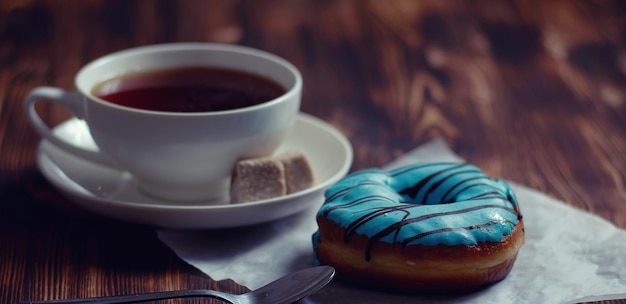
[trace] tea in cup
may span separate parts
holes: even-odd
[[[88,160],[127,171],[137,180],[140,190],[152,196],[173,202],[227,202],[231,171],[237,160],[269,155],[278,147],[293,124],[299,111],[302,82],[301,74],[292,64],[277,56],[263,51],[240,46],[206,43],[174,43],[139,47],[106,55],[84,66],[75,77],[76,92],[54,87],[37,87],[25,97],[24,105],[31,123],[43,138],[72,154]],[[35,103],[45,100],[55,102],[69,109],[77,118],[85,120],[99,151],[88,150],[73,145],[54,135],[35,110]]]

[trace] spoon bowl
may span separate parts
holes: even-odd
[[[335,272],[334,268],[327,266],[317,266],[292,273],[268,284],[258,289],[243,294],[237,295],[230,294],[213,290],[190,290],[172,291],[127,295],[61,300],[31,301],[21,303],[40,304],[55,304],[88,303],[108,304],[119,303],[133,303],[177,298],[196,297],[208,297],[223,300],[233,304],[282,304],[293,303],[305,297],[318,291],[330,282],[334,276]]]

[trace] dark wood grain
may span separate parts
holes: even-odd
[[[302,110],[330,122],[349,137],[355,150],[353,169],[382,165],[414,147],[440,136],[461,156],[492,174],[541,190],[561,200],[605,218],[626,229],[626,2],[617,0],[575,1],[555,0],[405,1],[283,1],[277,0],[249,1],[145,1],[107,0],[75,1],[1,0],[0,5],[0,302],[5,303],[34,299],[92,296],[189,288],[213,288],[238,293],[248,290],[231,281],[216,282],[180,260],[156,238],[152,228],[116,221],[81,211],[56,192],[36,170],[34,157],[39,138],[30,127],[20,105],[28,91],[43,84],[73,89],[73,77],[82,65],[102,55],[133,46],[176,41],[207,41],[239,44],[264,49],[289,59],[301,70],[305,81]],[[65,110],[49,105],[40,109],[48,123],[56,124],[70,117]],[[180,300],[175,303],[192,303],[198,300]]]

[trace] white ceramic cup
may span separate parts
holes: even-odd
[[[76,91],[68,91],[54,87],[36,87],[25,98],[24,105],[32,125],[44,139],[79,157],[128,171],[138,182],[139,188],[147,194],[169,201],[188,202],[222,202],[227,199],[231,172],[237,159],[269,155],[279,145],[296,119],[299,110],[302,87],[302,79],[298,70],[286,60],[266,52],[241,46],[206,43],[173,43],[132,48],[107,55],[84,66],[75,77]],[[122,106],[100,99],[92,94],[93,88],[104,81],[126,74],[154,70],[183,67],[201,67],[205,66],[223,68],[247,72],[272,79],[287,90],[282,96],[258,105],[224,111],[187,113],[150,111]],[[44,100],[52,101],[66,107],[78,118],[85,120],[99,151],[91,151],[72,145],[55,135],[36,112],[35,103]]]

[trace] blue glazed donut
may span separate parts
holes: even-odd
[[[511,189],[504,181],[490,178],[473,165],[453,163],[420,163],[387,172],[379,169],[369,169],[354,173],[329,188],[325,194],[326,199],[317,215],[319,230],[312,236],[317,261],[321,264],[330,264],[336,268],[338,277],[345,277],[352,281],[390,290],[411,291],[459,291],[477,288],[503,279],[509,272],[524,240],[523,222],[518,203]]]

